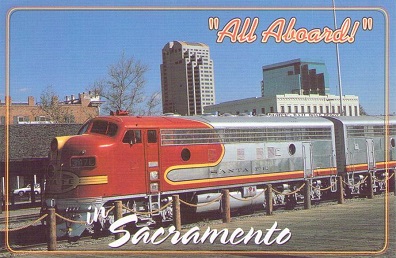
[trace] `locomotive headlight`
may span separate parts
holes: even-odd
[[[150,172],[150,180],[158,180],[159,178],[158,171],[154,171]]]
[[[54,138],[51,142],[50,146],[51,150],[52,151],[56,151],[58,148],[58,142],[56,138]]]

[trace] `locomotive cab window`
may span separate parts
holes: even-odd
[[[148,140],[147,138],[148,143],[156,143],[157,141],[157,134],[156,130],[148,130],[147,134],[148,136]]]
[[[128,130],[125,134],[123,139],[122,142],[125,143],[133,144],[140,143],[142,142],[141,133],[141,131],[139,130]]]
[[[81,135],[87,132],[90,124],[90,122],[85,123],[80,129],[79,128],[78,135]]]
[[[90,131],[91,133],[95,133],[105,135],[112,136],[116,135],[118,128],[119,127],[115,124],[110,122],[98,120],[99,121],[94,121],[92,127]]]

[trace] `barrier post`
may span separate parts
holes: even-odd
[[[115,201],[114,203],[115,207],[114,220],[116,221],[122,218],[122,201]],[[123,235],[123,233],[116,233],[115,236],[115,240],[120,239]],[[119,228],[122,229],[123,229],[123,225],[122,227]]]
[[[306,181],[305,179],[304,192],[304,209],[310,209],[311,207],[311,186],[310,181],[312,180],[307,179]]]
[[[369,170],[368,175],[368,179],[367,177],[368,183],[367,182],[368,188],[368,193],[367,198],[369,199],[373,199],[374,197],[373,181],[373,177],[371,172]]]
[[[0,188],[0,213],[1,215],[4,207],[5,209],[5,205],[3,204],[4,202],[4,198],[2,190]]]
[[[344,195],[343,180],[342,176],[338,176],[337,185],[338,183],[338,204],[343,204],[345,202]]]
[[[48,251],[56,251],[57,247],[56,236],[56,219],[55,208],[48,208],[47,212],[48,212],[47,222],[48,228],[48,232],[47,247]]]
[[[31,180],[30,178],[31,186],[31,190],[30,195],[31,199],[31,203],[35,203],[36,201],[36,195],[34,189],[35,184],[34,179],[34,175],[31,175]]]
[[[265,194],[266,202],[266,215],[272,215],[273,213],[273,202],[272,189],[272,185],[270,184],[267,185],[267,190]]]
[[[172,206],[173,212],[173,223],[177,231],[180,231],[181,229],[181,217],[180,206],[180,202],[179,195],[174,195],[172,196],[173,202]]]
[[[393,178],[394,182],[393,186],[394,190],[394,194],[396,197],[396,170],[393,170]]]
[[[229,190],[227,189],[223,189],[222,192],[222,201],[223,219],[223,223],[229,223],[231,220],[230,207],[230,203]]]

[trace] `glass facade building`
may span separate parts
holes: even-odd
[[[261,92],[262,97],[266,97],[275,96],[281,94],[291,94],[308,95],[313,94],[324,95],[329,94],[327,70],[324,63],[317,62],[303,61],[300,59],[293,59],[295,60],[268,65],[262,67],[263,75],[263,79],[261,83]]]

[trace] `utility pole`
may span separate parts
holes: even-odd
[[[339,111],[341,116],[344,116],[343,99],[342,101],[343,95],[342,87],[341,76],[340,62],[339,49],[339,45],[340,44],[336,43],[336,51],[337,59],[338,77],[338,82],[340,98],[340,107]],[[336,13],[335,4],[335,0],[332,0],[333,6],[333,12],[334,24],[335,30],[339,29],[337,27]]]

